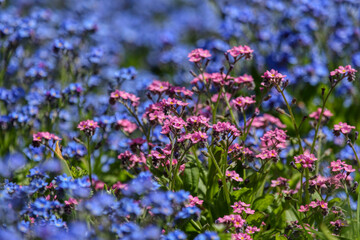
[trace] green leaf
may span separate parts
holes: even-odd
[[[199,169],[196,164],[189,162],[191,163],[187,163],[184,171],[183,178],[183,182],[185,190],[190,191],[191,194],[195,196],[199,195],[198,194],[198,189],[199,183],[200,173]]]
[[[273,202],[274,200],[274,196],[269,194],[266,195],[256,199],[251,207],[255,210],[261,211],[265,211]]]
[[[280,233],[277,233],[275,237],[275,240],[286,240],[288,239],[284,236],[280,235]]]
[[[259,212],[255,212],[254,214],[250,215],[246,218],[246,222],[250,225],[260,225],[263,220],[265,216],[263,213]]]
[[[237,201],[241,200],[247,202],[246,199],[247,201],[247,196],[250,194],[252,189],[246,188],[248,187],[244,187],[239,190],[232,192],[232,194],[231,194],[233,197],[235,201]]]

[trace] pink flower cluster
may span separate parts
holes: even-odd
[[[333,172],[339,172],[344,170],[345,171],[349,173],[353,172],[356,170],[354,169],[353,169],[351,165],[346,164],[345,162],[340,160],[339,158],[337,161],[335,161],[331,162],[330,168],[331,167]]]
[[[171,133],[170,132],[176,133],[176,134],[180,132],[186,124],[186,123],[182,118],[174,116],[168,115],[164,122],[163,123],[161,134],[165,134],[164,135]]]
[[[253,83],[254,81],[253,77],[250,75],[245,74],[236,78],[234,78],[234,82],[238,84],[246,84]]]
[[[312,168],[314,163],[317,159],[314,155],[314,154],[305,153],[294,157],[295,161],[295,163],[297,163],[301,164],[303,168]]]
[[[205,117],[201,115],[199,116],[192,116],[188,118],[187,119],[187,126],[192,128],[196,129],[200,127],[204,127],[208,128],[212,127],[207,123],[211,120],[210,119]]]
[[[267,159],[276,158],[278,155],[277,151],[273,149],[274,150],[268,150],[264,149],[260,154],[256,155],[256,157],[261,159],[263,160]]]
[[[171,85],[169,82],[160,81],[158,80],[154,80],[147,88],[151,93],[160,95],[163,93],[165,93],[172,96],[176,94],[180,97],[182,93],[185,96],[191,97],[193,94],[193,92],[189,90],[184,87],[176,86]]]
[[[309,211],[310,207],[315,208],[320,207],[322,209],[327,210],[328,208],[328,203],[322,200],[323,201],[316,200],[318,201],[312,201],[310,204],[306,205],[301,205],[299,209],[297,210],[300,212],[305,212]]]
[[[356,73],[357,71],[350,66],[352,65],[348,65],[344,67],[343,66],[339,66],[338,68],[333,71],[330,72],[330,76],[334,76],[343,74],[348,75]]]
[[[318,188],[319,189],[324,188],[335,189],[342,188],[343,186],[342,181],[344,180],[350,182],[352,178],[346,174],[344,173],[340,173],[334,176],[326,177],[320,175],[318,176],[314,179],[310,179],[309,182],[310,186],[313,186]]]
[[[150,92],[158,94],[165,92],[170,89],[171,84],[169,82],[165,82],[157,80],[154,80],[147,88]]]
[[[122,100],[124,103],[129,100],[130,101],[132,106],[135,107],[137,107],[140,103],[140,98],[135,96],[134,94],[128,93],[123,91],[115,90],[115,91],[111,93],[110,98],[110,103],[114,105],[117,100]]]
[[[208,50],[204,50],[204,49],[199,48],[191,51],[188,55],[189,60],[190,62],[194,62],[196,63],[201,61],[201,60],[206,58],[210,58],[211,56],[210,52]]]
[[[234,136],[235,137],[240,136],[240,132],[235,126],[228,122],[219,122],[215,124],[212,127],[215,132],[220,133],[226,135],[230,134],[230,136]]]
[[[253,51],[250,47],[246,45],[242,46],[241,45],[239,46],[235,46],[229,50],[227,52],[233,57],[237,60],[243,57],[245,57],[245,59],[251,59]]]
[[[348,123],[344,123],[340,122],[339,123],[334,125],[334,129],[333,130],[335,135],[338,136],[339,136],[340,132],[344,134],[346,134],[350,133],[352,129],[355,129],[355,127],[347,124]]]
[[[254,95],[250,97],[245,96],[247,97],[242,97],[242,96],[232,100],[231,103],[235,106],[239,108],[245,109],[252,104],[256,103],[256,101],[254,99],[255,96]]]
[[[336,227],[342,227],[347,226],[347,222],[340,219],[339,219],[335,221],[330,221],[330,224]]]
[[[228,150],[228,153],[231,154],[235,155],[236,154],[240,153],[245,155],[249,155],[249,156],[253,155],[253,152],[248,148],[244,148],[246,147],[241,146],[237,143],[236,143],[232,145],[231,145]]]
[[[199,198],[198,197],[194,197],[191,195],[189,195],[189,204],[186,205],[186,207],[200,206],[202,205],[204,201],[203,200],[199,200]]]
[[[263,114],[263,116],[261,116],[254,118],[252,125],[252,127],[260,128],[264,128],[266,127],[270,124],[272,124],[278,127],[279,128],[286,128],[286,125],[282,123],[279,119],[269,114]],[[247,123],[250,124],[250,123],[251,122]]]
[[[118,120],[117,122],[117,126],[121,128],[124,132],[131,134],[132,133],[137,129],[137,125],[135,123],[131,122],[130,121],[126,119],[121,119],[123,120]]]
[[[78,124],[77,128],[81,130],[82,131],[91,131],[91,132],[95,131],[96,128],[99,128],[98,122],[91,120],[85,120],[87,121],[83,121]]]
[[[140,152],[139,156],[130,152],[131,151],[125,151],[125,152],[118,155],[118,159],[121,160],[123,165],[127,166],[128,169],[132,168],[137,164],[146,164],[146,159],[144,153]]]
[[[271,187],[284,186],[286,187],[288,185],[289,179],[283,178],[284,177],[279,177],[275,180],[271,180]]]
[[[246,216],[251,215],[255,213],[255,211],[250,208],[250,204],[247,204],[243,202],[239,201],[240,202],[236,202],[231,206],[234,210],[233,212],[238,214],[233,214],[223,216],[225,217],[219,218],[217,220],[217,222],[226,224],[230,227],[235,227],[237,230],[235,234],[232,234],[232,239],[252,239],[250,235],[260,231],[260,229],[255,226],[251,226],[246,224],[246,219],[243,218],[245,212]]]
[[[167,98],[169,99],[164,99],[160,102],[164,105],[162,106],[167,106],[169,107],[174,106],[172,107],[182,106],[186,106],[190,103],[186,103],[181,101],[174,98]]]
[[[317,120],[320,118],[321,110],[323,109],[319,108],[317,110],[309,115],[310,118],[313,118]],[[323,119],[325,116],[325,118],[329,118],[334,115],[329,111],[330,110],[324,109],[323,115]]]
[[[239,182],[243,182],[243,180],[239,175],[239,174],[234,171],[226,171],[226,175],[225,173],[226,177],[227,177],[235,181]]]
[[[269,72],[268,70],[264,73],[265,74],[261,76],[264,80],[265,81],[260,84],[266,87],[268,87],[274,84],[278,85],[285,79],[286,75],[284,75],[273,69],[272,68]]]
[[[155,104],[151,104],[146,110],[143,116],[143,118],[145,118],[149,119],[150,123],[154,124],[158,123],[162,124],[166,117],[163,110],[163,104],[161,103],[153,103]]]
[[[49,140],[51,140],[58,141],[62,139],[57,136],[48,132],[39,132],[37,133],[33,134],[33,142],[40,142],[38,143],[42,142],[42,139]]]
[[[181,136],[182,137],[178,139],[178,142],[182,142],[186,140],[190,139],[193,144],[195,144],[199,142],[206,142],[208,137],[206,133],[205,132],[197,131],[197,132],[185,134]]]
[[[279,149],[282,148],[286,148],[286,140],[287,138],[286,131],[276,128],[276,129],[266,132],[260,139],[262,148],[268,149],[275,148]]]

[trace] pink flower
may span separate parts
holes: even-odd
[[[313,164],[317,159],[313,154],[304,153],[304,154],[299,155],[294,157],[295,161],[295,163],[299,163],[301,164],[303,168],[312,168]]]
[[[173,107],[180,106],[186,106],[190,103],[186,103],[181,101],[174,98],[167,98],[169,99],[164,99],[161,101],[164,106],[175,106]]]
[[[226,176],[232,179],[233,180],[237,181],[238,182],[243,182],[243,180],[239,175],[239,174],[234,171],[226,171]]]
[[[315,208],[319,206],[318,202],[312,201],[309,205],[310,207]]]
[[[255,96],[247,97],[247,96],[245,97],[239,97],[231,101],[232,104],[237,107],[246,109],[248,106],[254,103],[256,103],[256,101],[254,99]]]
[[[286,146],[286,139],[287,137],[286,132],[280,129],[277,128],[275,129],[267,132],[260,138],[261,142],[261,146],[266,149],[275,147],[276,148],[285,148]]]
[[[309,206],[307,205],[303,206],[302,204],[298,210],[300,212],[305,212],[309,211]]]
[[[190,90],[186,89],[185,87],[171,86],[169,92],[169,94],[175,93],[179,95],[177,96],[181,96],[181,94],[182,94],[187,97],[191,97],[194,93]]]
[[[253,233],[258,232],[261,230],[255,226],[254,227],[248,226],[247,227],[245,231],[247,234],[255,234]]]
[[[152,150],[151,152],[151,156],[157,159],[165,159],[166,157],[166,155],[155,150]]]
[[[263,74],[265,75],[260,76],[264,79],[264,81],[261,85],[268,87],[272,85],[273,84],[279,85],[281,81],[283,81],[285,79],[286,75],[283,75],[277,71],[273,69],[269,71],[267,71]]]
[[[236,137],[240,135],[240,131],[233,125],[228,122],[219,122],[215,124],[212,127],[215,132],[221,133],[225,135],[231,134],[229,135],[235,137]]]
[[[346,164],[345,162],[338,159],[337,161],[334,161],[330,163],[330,167],[331,167],[333,172],[338,172],[344,170],[349,173],[353,172],[356,170],[354,169],[353,169],[351,165]]]
[[[347,226],[347,222],[340,219],[339,219],[335,221],[330,221],[330,224],[334,226],[339,227]]]
[[[246,208],[244,211],[245,213],[251,215],[255,213],[255,210],[249,209],[251,208]]]
[[[289,179],[283,178],[284,177],[279,177],[275,180],[271,180],[271,187],[282,186],[286,186],[288,183]]]
[[[253,83],[254,80],[252,76],[251,75],[243,74],[245,75],[235,78],[234,77],[234,82],[238,84],[247,83]]]
[[[263,160],[272,158],[276,158],[278,155],[277,151],[275,150],[263,150],[260,154],[256,155],[257,158],[261,158]]]
[[[310,118],[313,118],[317,120],[319,119],[321,112],[321,108],[318,108],[317,111],[314,112],[309,115]],[[323,116],[324,117],[328,118],[334,115],[329,111],[330,110],[324,109]]]
[[[189,200],[190,202],[187,206],[187,207],[192,206],[197,206],[195,205],[201,206],[203,204],[203,200],[199,200],[199,199],[198,197],[194,197],[191,195],[189,195]]]
[[[71,198],[70,197],[68,201],[64,200],[66,201],[64,201],[66,205],[77,205],[78,203],[79,202],[75,199]]]
[[[252,239],[251,236],[245,233],[239,233],[235,234],[232,234],[231,237],[232,240],[250,240]]]
[[[192,116],[188,118],[187,119],[187,126],[192,127],[195,129],[197,129],[204,126],[209,128],[211,126],[207,123],[210,121],[209,118],[207,118],[203,116],[199,115],[201,116]]]
[[[98,123],[93,120],[85,120],[87,121],[83,121],[79,123],[78,128],[79,129],[82,131],[89,131],[94,132],[96,128],[100,127],[99,126]]]
[[[117,125],[123,129],[123,131],[131,134],[133,132],[137,129],[137,125],[134,123],[133,123],[126,119],[122,119],[117,121]]]
[[[116,90],[110,94],[110,104],[115,104],[116,101],[121,99],[124,103],[129,100],[134,108],[138,106],[140,102],[140,98],[137,97],[133,94],[122,91]]]
[[[48,132],[40,132],[33,134],[33,144],[37,146],[39,146],[39,145],[42,141],[42,139],[44,139],[48,141],[49,140],[59,141],[62,140],[62,139],[55,135]]]
[[[358,71],[354,69],[350,66],[352,65],[348,65],[344,67],[343,66],[339,66],[338,68],[333,71],[330,72],[330,76],[341,76],[348,77],[348,81],[353,81],[355,77],[355,73]]]
[[[263,114],[265,115],[254,118],[252,125],[252,127],[261,128],[259,127],[264,128],[270,124],[273,124],[279,128],[286,128],[286,125],[282,123],[279,119],[273,116],[268,114]]]
[[[206,141],[208,137],[207,134],[199,131],[200,132],[193,132],[195,133],[191,134],[191,138],[190,138],[192,142],[193,144],[194,142],[194,144],[199,142],[202,141],[202,142]]]
[[[325,201],[321,201],[317,204],[323,209],[328,209],[328,203],[324,202]]]
[[[191,62],[195,62],[195,63],[199,62],[203,59],[208,58],[212,57],[211,56],[210,52],[208,50],[204,50],[204,49],[199,48],[192,51],[188,54],[189,61]]]
[[[162,82],[158,80],[154,80],[148,87],[147,89],[151,92],[153,93],[160,94],[164,92],[165,92],[170,89],[171,85],[169,82]]]
[[[245,59],[251,59],[253,51],[250,47],[246,45],[242,46],[241,45],[239,46],[235,46],[231,49],[226,51],[231,55],[231,56],[235,58],[239,58],[239,59],[245,56]]]
[[[344,134],[347,134],[351,132],[351,129],[355,129],[355,127],[353,126],[351,126],[346,123],[339,122],[339,124],[334,125],[334,131],[335,135],[339,134],[340,132]]]

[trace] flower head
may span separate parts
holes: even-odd
[[[77,128],[81,130],[82,131],[84,131],[87,135],[92,136],[94,133],[96,128],[99,128],[98,122],[91,120],[85,120],[87,121],[83,121],[79,123]]]
[[[346,134],[350,133],[352,129],[355,129],[355,127],[347,124],[348,123],[344,123],[340,122],[338,124],[334,125],[334,134],[337,136],[339,136],[340,132],[344,134]]]
[[[203,50],[205,49],[197,48],[199,49],[192,50],[188,55],[189,61],[192,62],[196,63],[201,61],[201,60],[206,58],[210,58],[211,56],[210,52],[207,50]]]

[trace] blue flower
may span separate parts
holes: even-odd
[[[187,239],[187,237],[185,233],[180,230],[176,230],[174,231],[169,233],[161,239],[166,240],[183,240]]]
[[[198,235],[198,236],[193,239],[195,240],[220,240],[220,237],[216,234],[218,233],[214,232],[207,231],[203,233]]]

